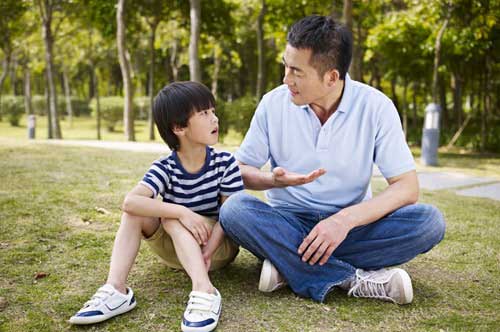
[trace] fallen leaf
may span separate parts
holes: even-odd
[[[9,243],[4,242],[0,242],[0,249],[4,249],[9,247]]]
[[[36,280],[44,278],[50,275],[48,274],[50,273],[42,272],[37,272],[34,277],[35,279]]]
[[[111,214],[111,212],[104,208],[99,207],[95,207],[96,211],[102,214],[106,214],[105,215]]]

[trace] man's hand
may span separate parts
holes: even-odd
[[[307,262],[311,265],[316,264],[319,259],[319,264],[322,265],[326,263],[335,249],[343,242],[351,228],[349,225],[349,221],[347,216],[341,213],[338,213],[328,218],[323,220],[316,225],[306,237],[298,249],[299,255],[302,255],[302,261]]]
[[[306,184],[311,182],[315,180],[321,176],[326,173],[326,170],[322,168],[313,171],[306,175],[290,172],[281,167],[275,167],[272,172],[273,183],[273,187],[280,188],[289,186],[293,186]]]
[[[206,217],[204,217],[186,208],[180,216],[179,220],[183,226],[191,232],[197,242],[201,245],[206,245],[208,240],[210,236],[210,228],[206,221]]]

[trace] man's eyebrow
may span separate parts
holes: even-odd
[[[290,68],[296,71],[303,72],[303,70],[297,67],[293,66],[288,66]],[[284,56],[282,58],[282,63],[286,66],[287,66],[286,62]]]

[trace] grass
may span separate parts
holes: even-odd
[[[94,292],[105,281],[114,235],[118,227],[121,201],[128,190],[134,186],[157,155],[153,153],[128,153],[97,149],[36,144],[23,139],[0,139],[0,297],[8,303],[0,304],[0,331],[178,331],[181,317],[190,287],[190,281],[183,272],[171,270],[160,264],[146,245],[142,247],[129,279],[129,285],[135,290],[139,305],[132,312],[95,326],[74,328],[66,321]],[[500,247],[498,225],[500,218],[500,202],[485,199],[461,197],[447,191],[422,192],[421,201],[436,204],[446,216],[448,227],[445,240],[429,253],[420,256],[404,266],[413,278],[415,293],[414,303],[405,307],[383,302],[349,298],[342,292],[335,290],[323,305],[296,296],[287,288],[268,295],[257,291],[260,262],[244,249],[234,263],[223,270],[212,273],[211,278],[224,296],[224,308],[218,331],[490,331],[500,330],[498,310],[500,306]],[[383,190],[383,181],[373,181],[375,191]],[[48,277],[36,279],[35,275],[41,272],[47,273]],[[98,208],[105,208],[110,214],[98,213]]]

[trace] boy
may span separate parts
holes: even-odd
[[[133,309],[136,305],[134,294],[131,289],[125,286],[127,277],[137,254],[142,236],[156,254],[170,267],[184,269],[192,280],[192,290],[182,321],[181,327],[183,331],[212,331],[217,325],[221,310],[221,296],[211,283],[208,274],[209,269],[218,269],[233,261],[238,252],[237,246],[224,236],[222,229],[217,221],[220,206],[228,196],[243,190],[243,184],[238,166],[233,156],[226,152],[218,152],[209,146],[218,142],[218,119],[215,113],[215,99],[204,85],[194,82],[175,82],[163,88],[155,98],[153,112],[155,122],[163,139],[173,151],[170,155],[154,162],[140,183],[125,197],[121,222],[114,244],[107,282],[95,294],[69,321],[73,324],[89,324],[100,322]],[[163,197],[162,201],[155,199],[159,194]]]

